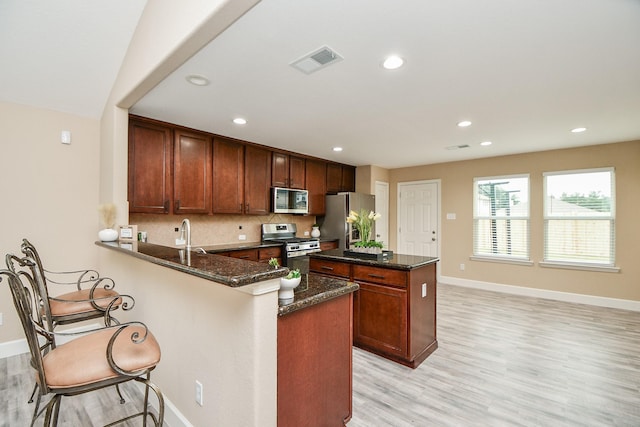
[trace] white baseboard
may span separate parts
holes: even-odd
[[[17,340],[0,343],[0,358],[5,358],[10,357],[29,352],[29,349],[25,338]]]
[[[533,288],[478,281],[446,276],[440,276],[438,284],[461,286],[518,295],[549,299],[560,301],[627,310],[636,311],[640,312],[640,301],[628,300],[564,292]]]
[[[188,420],[168,398],[164,394],[164,404],[165,408],[163,425],[169,427],[194,427]],[[153,392],[150,392],[149,404],[157,411],[158,409],[157,400]],[[145,386],[138,382],[133,382],[139,389],[141,393],[144,393]]]

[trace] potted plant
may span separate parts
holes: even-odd
[[[98,236],[101,241],[114,241],[118,239],[118,231],[114,229],[116,217],[116,206],[112,202],[107,204],[103,204],[98,207],[101,222],[103,225],[105,227],[98,232]]]
[[[315,238],[316,238],[320,237],[321,233],[319,229],[319,225],[317,224],[313,224],[312,227],[311,236]]]
[[[288,274],[280,279],[280,288],[278,298],[283,301],[292,301],[294,296],[294,289],[300,284],[301,280],[301,274],[298,268],[293,270],[290,270]]]

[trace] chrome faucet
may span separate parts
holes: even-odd
[[[186,244],[185,248],[187,252],[191,250],[191,232],[190,223],[189,219],[184,218],[181,224],[180,231],[180,240],[184,240],[185,230],[186,232]]]

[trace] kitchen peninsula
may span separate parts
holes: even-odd
[[[311,414],[315,420],[324,420],[324,425],[343,425],[351,418],[351,358],[353,293],[359,286],[349,281],[310,274],[296,292],[293,304],[278,305],[279,278],[288,273],[286,268],[275,269],[263,263],[139,242],[96,242],[99,247],[110,249],[99,253],[121,268],[115,277],[119,288],[135,296],[136,306],[127,317],[144,321],[151,329],[162,347],[162,360],[154,374],[164,394],[181,415],[194,425],[297,426]],[[196,380],[204,386],[204,404],[197,405],[193,399],[193,385]],[[124,312],[119,320],[126,321]]]
[[[427,358],[438,346],[436,334],[436,264],[439,258],[398,254],[394,254],[383,261],[345,256],[342,250],[329,250],[310,255],[310,271],[320,274],[352,281],[359,284],[359,291],[355,293],[353,306],[354,320],[353,345],[410,367],[415,368]]]

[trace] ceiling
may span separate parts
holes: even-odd
[[[640,139],[640,0],[403,0],[295,0],[263,0],[133,106],[133,113],[232,137],[355,165],[374,165],[391,168]],[[99,117],[144,4],[142,0],[119,0],[88,2],[83,0],[49,1],[1,0],[0,5],[0,53],[13,64],[0,70],[0,99]],[[326,45],[345,59],[310,74],[303,73],[288,64]],[[386,71],[380,64],[389,53],[405,58],[404,67]],[[211,83],[196,87],[185,80],[186,75],[204,75]],[[244,117],[248,123],[240,127],[231,121],[236,117]],[[455,125],[463,119],[473,123],[464,129]],[[586,126],[586,132],[572,133],[570,129]],[[332,152],[334,146],[344,147],[341,153]],[[480,146],[481,141],[493,141],[491,146]]]

